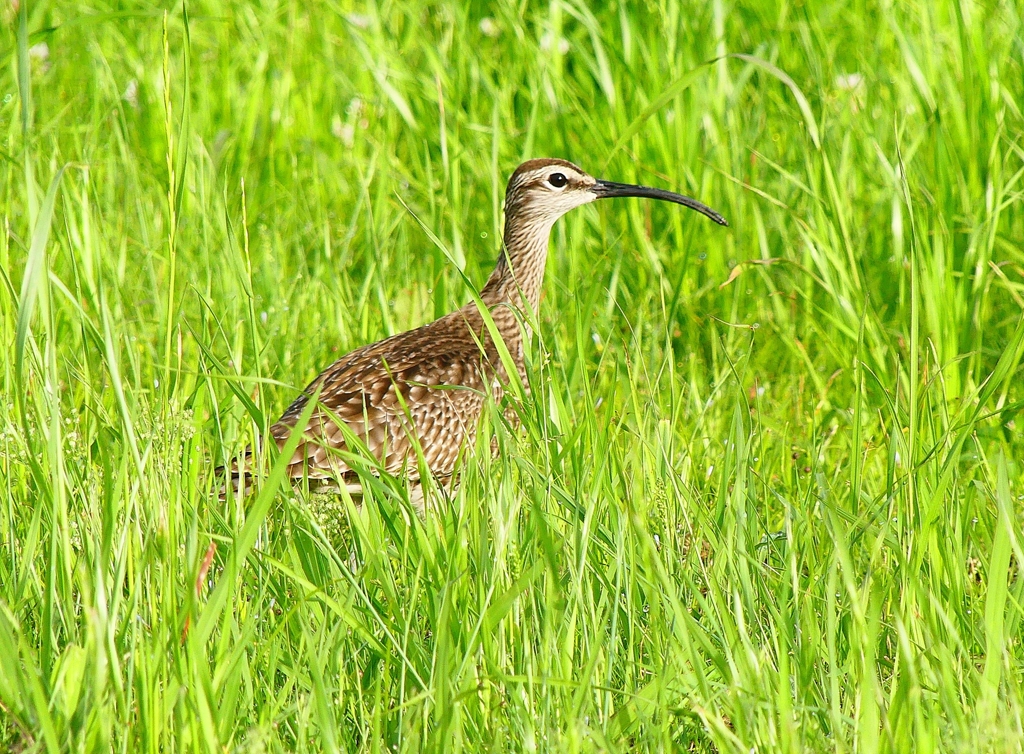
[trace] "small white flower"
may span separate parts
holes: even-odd
[[[500,28],[493,18],[489,17],[484,17],[479,24],[479,29],[485,36],[493,38],[500,35]]]
[[[539,45],[541,51],[550,51],[554,45],[554,36],[551,32],[547,32],[541,37]],[[558,51],[564,55],[569,51],[570,48],[569,41],[559,36],[558,41]]]
[[[860,87],[864,80],[863,74],[856,72],[848,74],[842,74],[836,77],[835,82],[836,86],[840,89],[848,91],[852,91]]]
[[[50,53],[48,45],[45,41],[29,47],[28,54],[31,61],[39,64],[39,69],[42,73],[46,73],[50,67]]]
[[[137,109],[138,107],[138,81],[135,79],[131,79],[128,83],[122,95],[123,99],[128,102],[130,106]]]

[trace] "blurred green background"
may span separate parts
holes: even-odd
[[[0,368],[0,749],[16,751],[1021,751],[1024,739],[1024,516],[1021,359],[1024,354],[1024,15],[1018,2],[799,2],[299,3],[77,4],[20,2],[3,7],[0,331],[7,346]],[[484,282],[498,254],[505,180],[522,159],[563,156],[602,178],[673,188],[710,204],[731,221],[727,230],[674,206],[627,200],[579,209],[555,226],[519,432],[492,411],[457,495],[420,521],[396,480],[374,489],[363,507],[269,483],[246,501],[220,501],[212,469],[255,440],[314,375],[345,351],[450,312]]]

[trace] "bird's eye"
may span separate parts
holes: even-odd
[[[568,182],[567,176],[559,172],[555,172],[550,175],[548,181],[550,185],[556,188],[564,187]]]

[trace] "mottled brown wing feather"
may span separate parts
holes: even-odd
[[[353,351],[322,372],[289,407],[269,431],[279,447],[283,446],[311,397],[319,392],[318,403],[288,469],[292,477],[328,478],[353,476],[353,472],[340,451],[358,452],[358,448],[349,448],[339,422],[343,422],[390,474],[403,474],[413,482],[419,478],[415,440],[419,441],[428,468],[437,477],[451,476],[461,447],[474,441],[487,388],[495,393],[497,382],[489,359],[482,352],[470,329],[481,332],[464,312],[456,312],[429,324]]]

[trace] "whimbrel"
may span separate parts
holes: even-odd
[[[333,363],[311,382],[270,429],[271,438],[282,448],[313,396],[318,400],[287,470],[290,477],[344,484],[353,492],[360,488],[352,460],[360,449],[347,447],[356,438],[388,474],[402,475],[415,487],[420,478],[416,441],[431,475],[442,484],[451,482],[461,448],[472,445],[488,393],[499,401],[510,378],[476,300],[460,309],[423,326],[356,349]],[[523,313],[537,313],[551,228],[557,219],[576,207],[604,198],[641,197],[673,202],[698,211],[720,225],[728,225],[722,215],[692,198],[661,189],[597,180],[567,160],[532,159],[519,166],[511,176],[506,191],[503,245],[496,267],[479,295],[521,378],[525,383]],[[249,474],[249,456],[230,470],[234,488]]]

